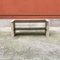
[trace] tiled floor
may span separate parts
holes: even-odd
[[[22,35],[14,37],[11,37],[11,34],[8,32],[0,32],[0,60],[60,60],[60,33],[59,33],[55,31],[51,31],[50,34],[50,36],[49,37],[38,35]]]

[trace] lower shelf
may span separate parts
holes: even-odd
[[[38,32],[40,33],[32,32],[27,32],[29,33],[25,32],[21,32],[23,33],[15,33],[15,35],[46,35],[46,33],[44,33]]]

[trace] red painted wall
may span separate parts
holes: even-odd
[[[60,18],[60,0],[0,0],[0,18]]]

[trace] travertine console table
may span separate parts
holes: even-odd
[[[19,30],[45,30],[45,33],[43,33],[47,36],[49,35],[48,31],[49,33],[48,29],[49,30],[48,24],[48,20],[40,20],[42,19],[38,20],[40,19],[34,19],[36,20],[32,19],[31,20],[29,19],[15,19],[11,21],[12,25],[11,28],[12,26],[12,36],[13,36],[17,35],[16,31]],[[17,28],[16,25],[16,23],[20,23],[18,24],[23,23],[23,24],[26,23],[30,23],[28,24],[33,23],[45,23],[45,27],[32,27],[34,28],[30,27],[26,28],[27,27],[21,27]],[[27,33],[22,33],[25,34]],[[38,32],[37,34],[39,34]],[[20,32],[20,34],[21,34],[21,33]],[[31,33],[30,32],[30,34],[31,34]]]

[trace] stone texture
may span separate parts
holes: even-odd
[[[0,32],[0,60],[60,60],[60,33],[54,32],[56,31],[51,31],[50,34],[51,35],[47,38],[46,36],[36,35],[21,35],[13,37],[11,37],[11,33],[7,32]]]

